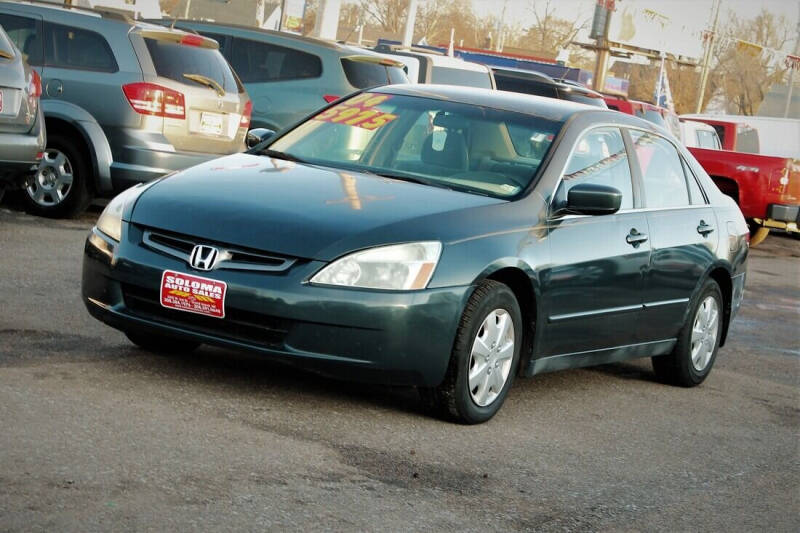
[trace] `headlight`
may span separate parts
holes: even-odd
[[[441,242],[415,242],[374,248],[350,254],[335,261],[321,270],[311,279],[310,283],[375,289],[396,290],[413,290],[425,288],[430,280],[440,257],[441,249]]]
[[[137,198],[147,187],[143,184],[139,184],[124,191],[112,199],[101,214],[96,223],[96,228],[109,237],[119,242],[121,239],[122,217],[123,212],[127,206]]]

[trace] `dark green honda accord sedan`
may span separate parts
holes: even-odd
[[[90,314],[125,333],[135,344],[154,351],[189,351],[204,343],[244,349],[346,379],[417,386],[424,400],[451,418],[470,424],[488,420],[500,409],[515,376],[650,356],[657,376],[684,387],[701,383],[708,374],[743,296],[749,230],[735,203],[719,191],[689,152],[664,130],[631,116],[568,102],[499,91],[423,85],[378,88],[342,100],[243,154],[224,157],[128,190],[111,201],[86,240],[82,294]]]

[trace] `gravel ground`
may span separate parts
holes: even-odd
[[[0,208],[0,531],[195,530],[533,530],[538,531],[633,530],[796,531],[800,518],[800,240],[774,235],[752,252],[745,303],[707,381],[696,389],[679,389],[654,382],[648,360],[543,375],[517,381],[502,411],[488,424],[468,428],[428,417],[412,390],[359,385],[326,379],[234,352],[205,347],[189,357],[155,356],[132,347],[123,336],[88,317],[79,296],[82,243],[96,213],[75,221],[51,221]]]

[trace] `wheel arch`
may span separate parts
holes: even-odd
[[[528,366],[533,354],[537,330],[536,326],[539,313],[538,305],[540,301],[538,294],[538,284],[534,271],[526,265],[520,263],[514,264],[497,264],[492,268],[486,270],[476,281],[487,279],[502,283],[509,287],[514,294],[519,304],[525,326],[523,333],[523,339],[518,374],[522,374]]]
[[[731,318],[732,311],[733,285],[731,272],[725,267],[721,265],[715,265],[708,273],[705,279],[713,279],[719,287],[723,298],[723,326],[722,335],[720,341],[720,346],[723,346],[726,340]]]
[[[93,116],[83,109],[67,102],[44,100],[42,102],[46,127],[49,134],[56,131],[65,131],[74,135],[81,140],[86,150],[93,174],[91,184],[93,189],[97,192],[109,192],[113,189],[111,179],[111,166],[113,159],[109,142],[105,134],[99,124]]]

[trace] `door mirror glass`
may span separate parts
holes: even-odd
[[[246,144],[248,148],[252,148],[258,145],[274,136],[276,132],[272,130],[265,128],[255,128],[248,131],[246,138]]]
[[[569,189],[568,194],[566,210],[572,213],[587,215],[602,215],[613,214],[619,210],[622,202],[622,192],[614,187],[604,185],[589,183],[581,183],[574,186]]]

